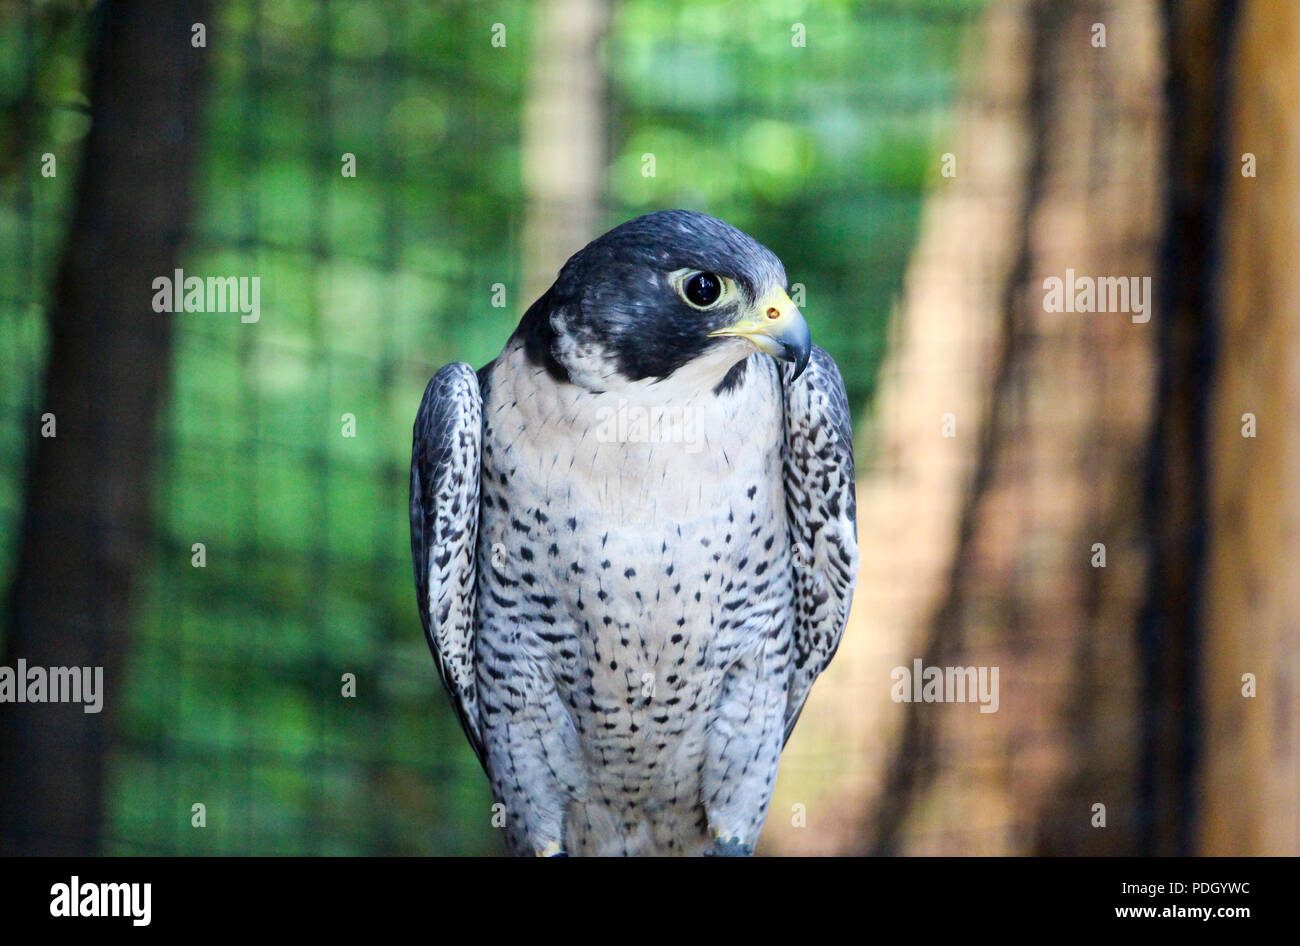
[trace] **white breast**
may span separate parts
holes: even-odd
[[[572,504],[611,524],[654,524],[709,518],[742,480],[780,486],[779,463],[772,462],[783,435],[779,393],[773,368],[760,355],[748,366],[749,382],[739,392],[713,393],[728,368],[753,349],[738,340],[681,369],[667,380],[612,384],[598,394],[572,384],[556,384],[543,370],[528,363],[521,346],[505,352],[495,377],[490,420],[494,438],[521,464],[510,475],[525,478],[538,495]]]

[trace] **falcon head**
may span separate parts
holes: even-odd
[[[667,210],[632,219],[596,239],[568,260],[550,289],[530,307],[516,334],[522,337],[530,359],[558,379],[601,390],[627,382],[668,380],[688,366],[700,367],[703,378],[720,380],[731,367],[757,349],[795,365],[795,377],[802,373],[812,348],[808,326],[788,295],[784,268],[777,256],[748,235],[711,215],[682,210]]]

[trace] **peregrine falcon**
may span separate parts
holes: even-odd
[[[779,757],[816,678],[833,656],[847,621],[857,562],[852,434],[843,382],[832,358],[811,342],[808,326],[790,298],[783,265],[772,252],[735,227],[701,213],[673,210],[638,217],[599,237],[569,259],[550,288],[528,309],[499,356],[477,372],[464,362],[445,365],[428,383],[414,426],[410,506],[412,551],[419,612],[441,678],[500,806],[510,852],[529,855],[744,855],[753,852],[773,792]]]

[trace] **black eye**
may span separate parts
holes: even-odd
[[[706,308],[714,304],[720,297],[723,285],[721,277],[715,274],[706,272],[699,272],[691,275],[684,281],[683,292],[687,300],[694,305],[702,308]]]

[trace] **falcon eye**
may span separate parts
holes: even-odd
[[[723,286],[723,278],[713,273],[705,272],[696,272],[688,276],[682,283],[682,292],[685,299],[694,306],[700,308],[708,308],[718,301],[722,294]]]

